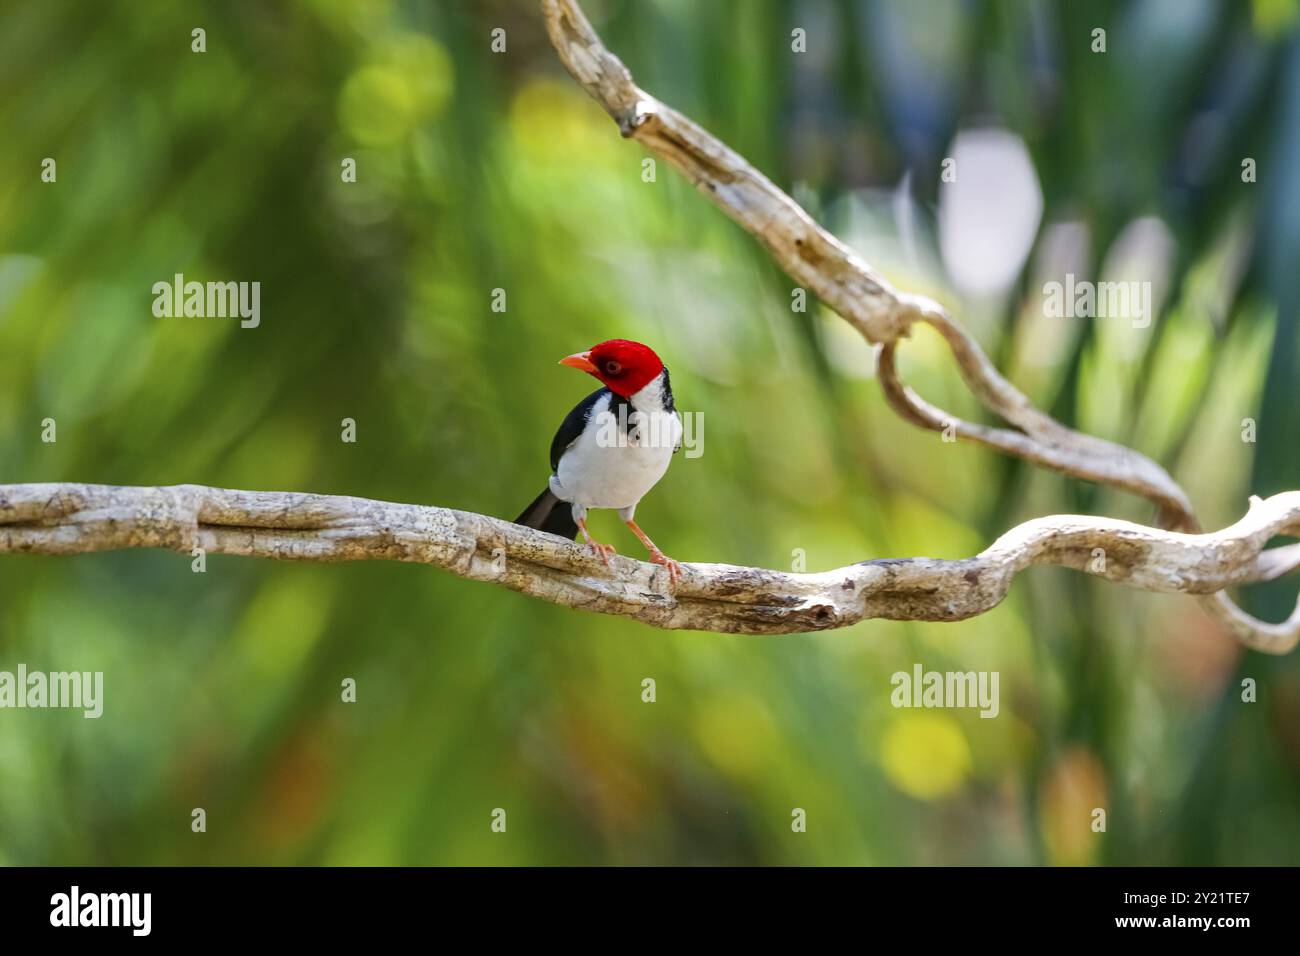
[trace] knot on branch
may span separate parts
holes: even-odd
[[[887,288],[871,299],[864,309],[865,315],[861,322],[860,331],[872,345],[893,346],[901,339],[909,337],[911,328],[914,323],[925,320],[927,312],[941,312],[941,307],[927,298],[901,293]]]

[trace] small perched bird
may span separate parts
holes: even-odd
[[[666,567],[674,584],[680,578],[680,564],[666,556],[633,520],[638,501],[664,476],[673,454],[680,446],[682,423],[674,405],[668,370],[650,347],[634,341],[615,339],[563,358],[559,363],[588,373],[600,380],[604,386],[583,399],[563,420],[551,444],[550,461],[553,472],[548,486],[514,522],[573,539],[578,533],[607,566],[615,547],[595,541],[588,532],[585,519],[589,508],[615,509],[649,552],[650,560]]]

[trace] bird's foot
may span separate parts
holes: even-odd
[[[615,546],[599,543],[589,533],[584,519],[578,518],[576,522],[585,542],[594,555],[600,558],[606,569],[610,567],[610,559],[616,552]]]
[[[664,566],[668,571],[671,583],[675,585],[679,582],[682,572],[680,563],[668,557],[662,552],[656,549],[650,551],[649,557],[651,562]]]
[[[602,562],[607,568],[610,567],[610,559],[617,553],[616,548],[612,545],[601,543],[590,538],[587,543],[593,554],[600,558]]]

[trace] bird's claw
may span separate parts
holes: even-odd
[[[600,558],[602,562],[607,568],[610,567],[610,558],[617,552],[614,546],[591,540],[587,543],[593,554]]]
[[[650,560],[654,563],[664,566],[668,571],[671,583],[675,585],[679,582],[682,572],[680,563],[668,557],[660,551],[652,551],[650,554]]]

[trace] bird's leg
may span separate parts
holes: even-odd
[[[576,522],[585,542],[594,553],[599,556],[606,567],[610,567],[610,557],[617,552],[614,546],[601,543],[592,538],[587,529],[585,518],[577,518]]]
[[[681,567],[678,562],[667,557],[639,527],[634,520],[628,519],[624,521],[649,552],[650,560],[654,563],[662,565],[668,570],[670,579],[674,584],[680,579]]]

